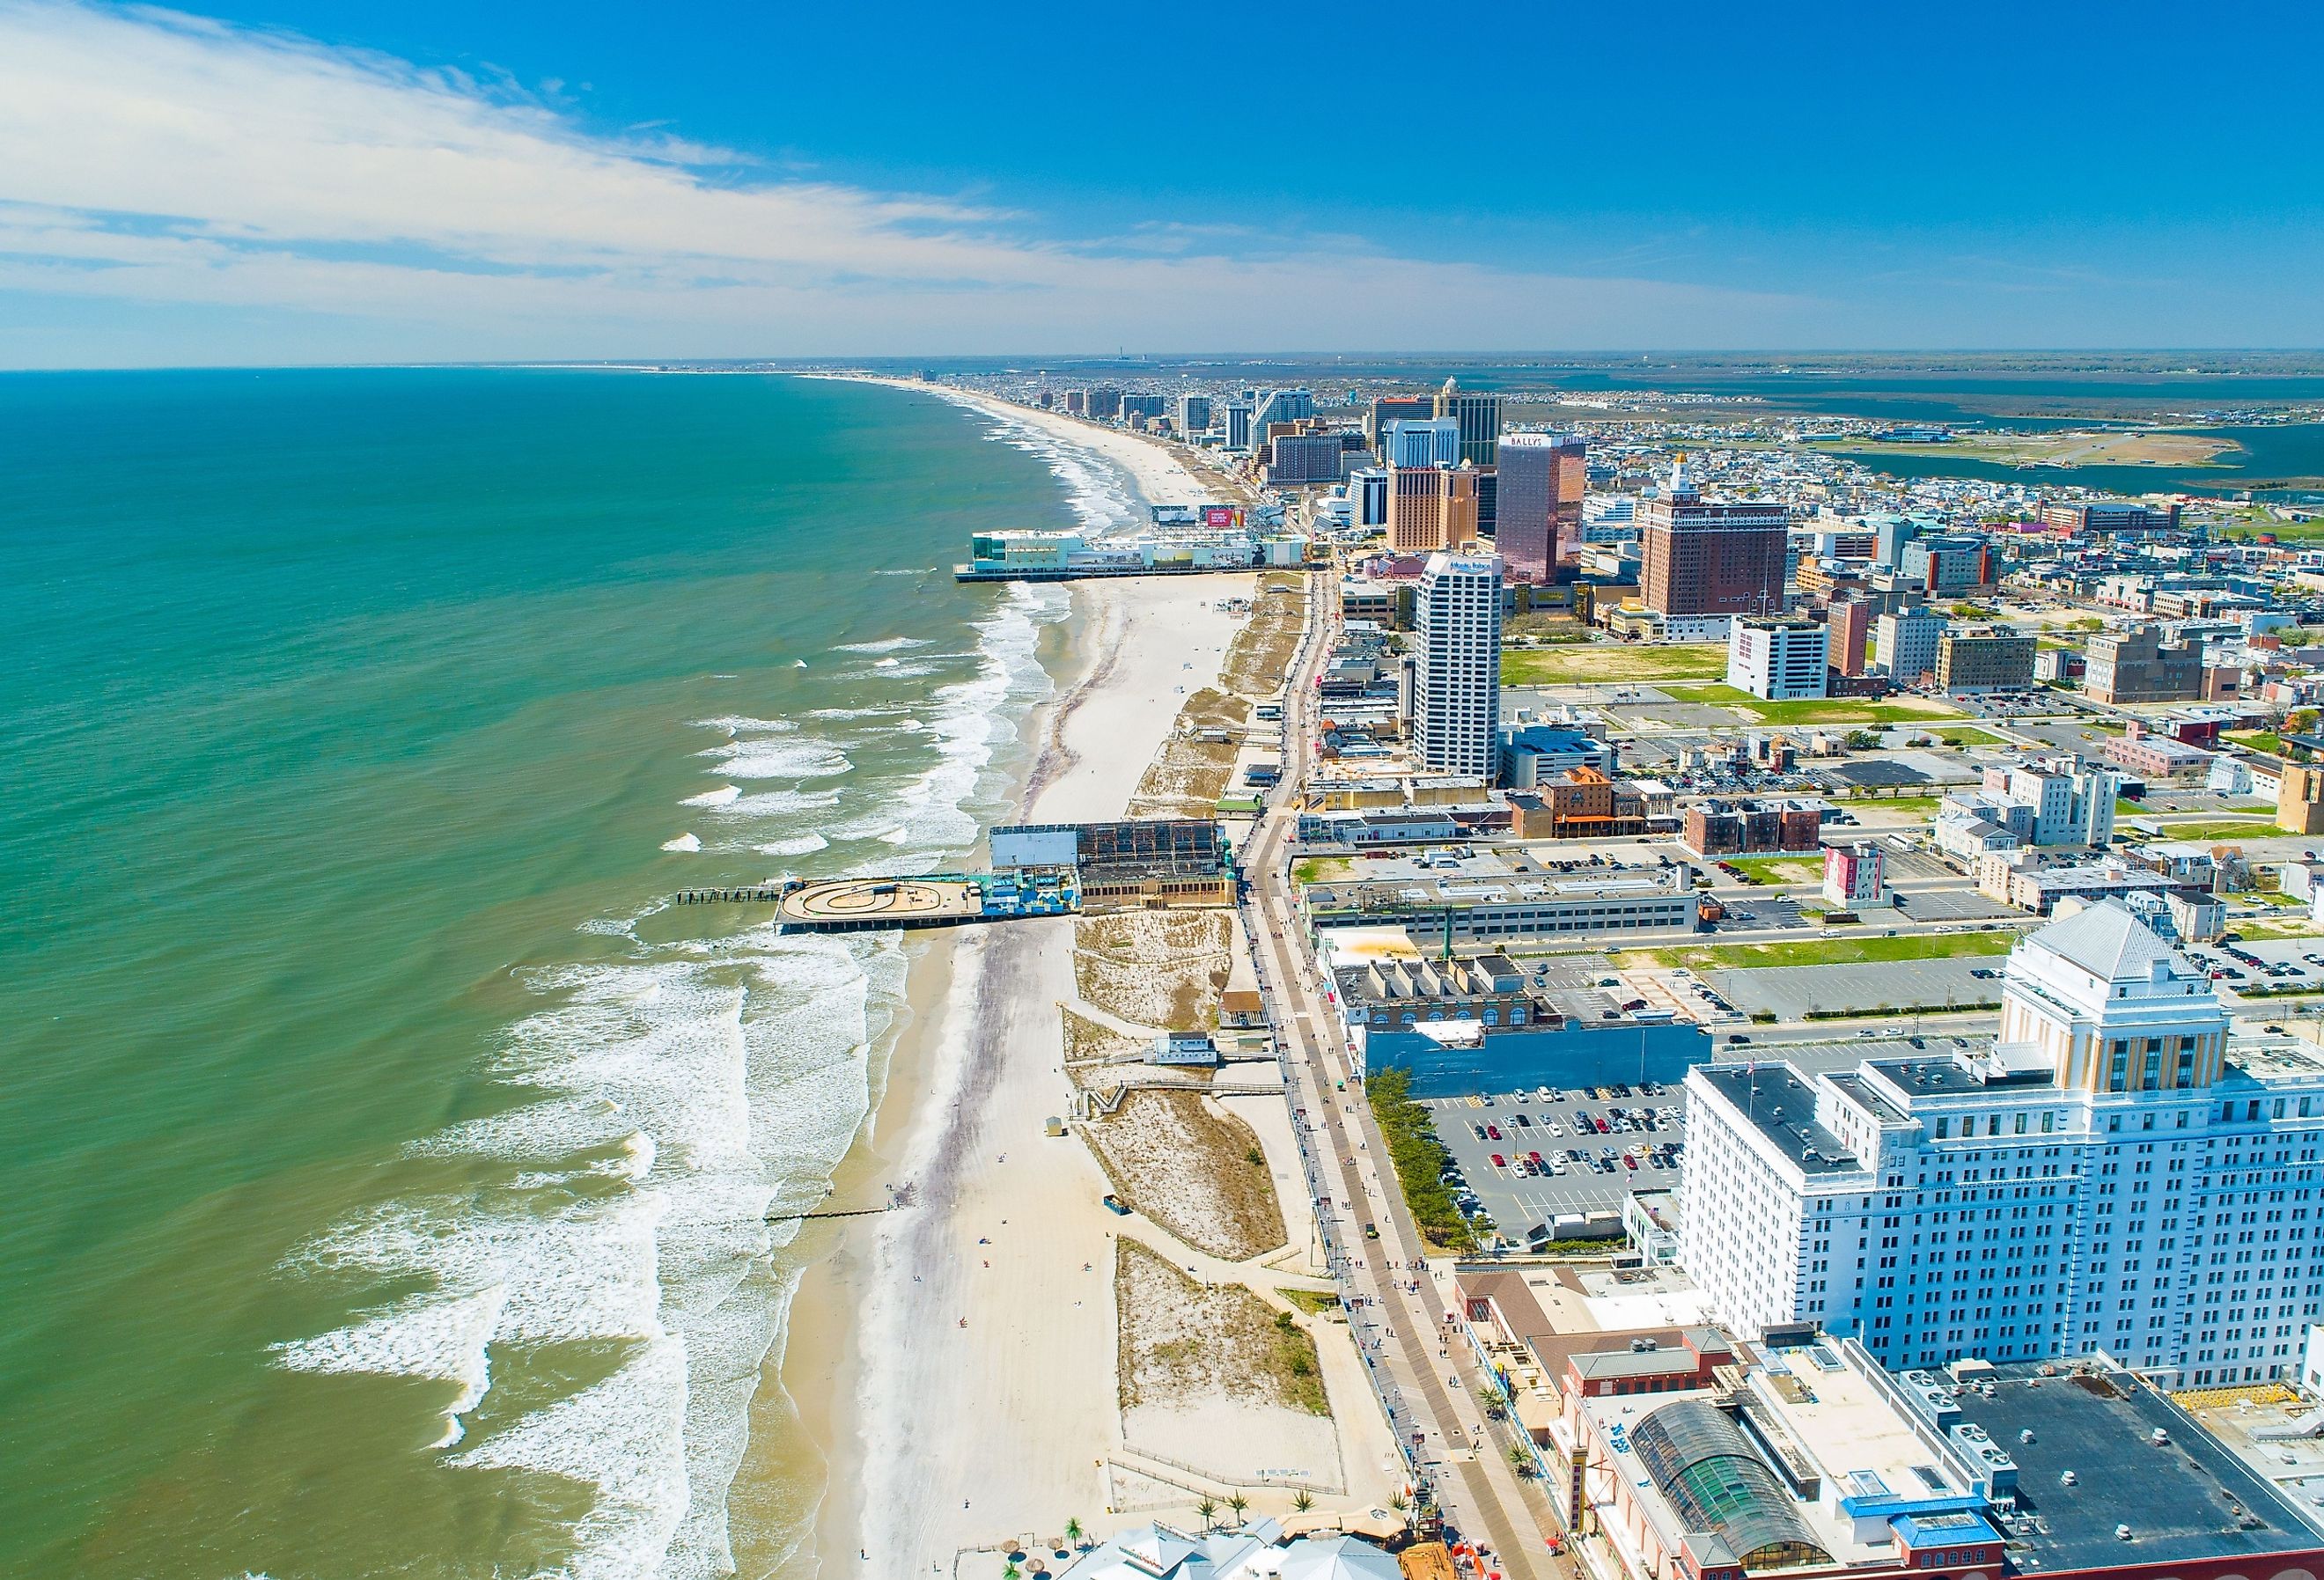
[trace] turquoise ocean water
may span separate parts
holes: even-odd
[[[892,939],[784,939],[742,911],[661,909],[678,886],[957,862],[995,813],[1063,596],[954,586],[947,568],[975,529],[1127,520],[1130,495],[1101,465],[935,398],[856,384],[763,377],[498,370],[0,376],[0,1111],[15,1189],[0,1243],[0,1571],[106,1576],[632,1575],[778,1571],[813,1508],[806,1485],[728,1513],[749,1411],[798,1271],[767,1212],[816,1202],[875,1096],[908,961]]]

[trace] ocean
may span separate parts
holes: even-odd
[[[812,379],[561,369],[0,375],[0,692],[8,792],[0,799],[0,1103],[16,1189],[0,1242],[0,1570],[101,1576],[700,1575],[802,1541],[819,1486],[752,1488],[748,1532],[731,1527],[728,1492],[799,1268],[770,1214],[815,1206],[881,1093],[911,956],[893,938],[778,938],[761,910],[666,906],[678,887],[962,864],[1022,770],[1020,733],[1068,609],[1062,590],[955,586],[948,569],[978,529],[1129,523],[1135,496],[1107,463],[930,395]]]

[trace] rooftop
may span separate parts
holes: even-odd
[[[2100,902],[2039,930],[2028,941],[2028,947],[2048,950],[2109,983],[2145,983],[2174,971],[2184,972],[2189,969],[2173,949],[2119,903]]]
[[[2083,1569],[2126,1562],[2186,1562],[2314,1549],[2320,1540],[2287,1501],[2258,1480],[2185,1412],[2124,1372],[2043,1377],[2036,1366],[2020,1363],[1983,1374],[1994,1393],[1965,1389],[1959,1400],[1964,1418],[1982,1427],[2018,1463],[2017,1512],[2003,1520],[2017,1568],[2027,1571]],[[2126,1542],[2116,1534],[2126,1524],[2132,1533]]]
[[[1858,1172],[1862,1168],[1840,1140],[1815,1123],[1816,1093],[1788,1067],[1771,1065],[1702,1066],[1689,1073],[1720,1094],[1789,1159],[1809,1174]]]

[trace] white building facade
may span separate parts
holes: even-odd
[[[1689,1148],[1680,1259],[1725,1321],[1748,1331],[1803,1320],[1856,1336],[1891,1370],[1978,1355],[1996,1362],[2104,1354],[2193,1387],[2297,1376],[2306,1328],[2324,1314],[2324,1248],[2317,1245],[2324,1132],[2324,1059],[2281,1037],[2228,1046],[2228,1019],[2206,978],[2118,904],[2098,903],[2024,940],[2009,958],[1998,1039],[1975,1053],[1866,1061],[1846,1075],[1805,1076],[1787,1065],[1705,1067],[1690,1073]]]
[[[1935,670],[1939,643],[1948,624],[1942,616],[1923,605],[1879,615],[1875,623],[1875,664],[1897,686],[1908,686]]]
[[[1389,421],[1382,437],[1381,457],[1384,466],[1407,467],[1457,467],[1461,459],[1461,439],[1458,420],[1450,417],[1427,420],[1399,419]]]
[[[1818,699],[1826,696],[1830,632],[1824,624],[1803,622],[1744,619],[1734,622],[1729,636],[1727,684],[1769,700]]]
[[[1497,554],[1432,553],[1421,576],[1415,604],[1416,662],[1411,701],[1411,724],[1415,747],[1423,763],[1433,772],[1491,776],[1498,753],[1502,562]]]

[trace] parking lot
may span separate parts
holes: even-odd
[[[1536,1091],[1427,1101],[1438,1132],[1482,1207],[1504,1234],[1521,1239],[1534,1224],[1550,1223],[1558,1214],[1619,1213],[1627,1196],[1636,1191],[1675,1188],[1679,1177],[1675,1156],[1666,1164],[1653,1154],[1674,1155],[1682,1140],[1683,1096],[1679,1086],[1648,1085],[1602,1099],[1588,1089],[1564,1088],[1546,1103]],[[1550,1169],[1539,1174],[1519,1173],[1516,1161],[1537,1151]],[[1600,1133],[1577,1117],[1585,1113],[1611,1125],[1619,1118],[1633,1128]],[[1631,1167],[1618,1160],[1633,1146],[1650,1150]],[[1616,1155],[1609,1172],[1603,1163],[1608,1153]],[[1587,1154],[1587,1163],[1570,1157],[1574,1150]],[[1495,1154],[1506,1160],[1499,1169],[1490,1162]]]
[[[2324,938],[2297,938],[2285,939],[2255,940],[2247,943],[2185,946],[2182,951],[2204,971],[2222,974],[2215,984],[2223,990],[2324,988]],[[2264,1008],[2267,999],[2252,1000],[2249,1013],[2275,1013]],[[2263,963],[2258,966],[2227,951],[2231,948]]]
[[[1683,1159],[1684,1091],[1675,1083],[1601,1099],[1587,1089],[1563,1088],[1547,1103],[1536,1090],[1422,1101],[1482,1212],[1503,1234],[1522,1243],[1534,1226],[1552,1224],[1558,1214],[1620,1213],[1627,1197],[1637,1192],[1677,1189]],[[1787,1061],[1807,1073],[1849,1071],[1866,1058],[1948,1057],[1978,1041],[1989,1040],[1989,1031],[1974,1038],[1929,1032],[1916,1045],[1907,1037],[1850,1037],[1794,1042],[1770,1038],[1751,1045],[1720,1040],[1715,1057],[1722,1063],[1751,1058]],[[1606,1133],[1579,1132],[1575,1117],[1581,1111],[1612,1123],[1617,1108],[1633,1115],[1654,1110],[1655,1126]],[[1662,1151],[1671,1162],[1641,1156],[1635,1169],[1617,1160],[1611,1172],[1572,1160],[1570,1152],[1582,1150],[1593,1160],[1640,1145]],[[1509,1166],[1517,1157],[1536,1151],[1564,1164],[1565,1173],[1521,1174]],[[1489,1160],[1497,1153],[1506,1160],[1498,1169]]]
[[[2025,913],[1965,886],[1944,889],[1914,889],[1898,892],[1900,914],[1916,921],[1976,921],[2008,919],[2024,919]],[[1868,921],[1878,913],[1867,913]]]
[[[1812,1012],[1857,1008],[1868,1015],[1885,1011],[1945,1010],[1950,1006],[1990,1003],[2000,998],[2002,956],[1986,956],[1752,969],[1713,970],[1704,974],[1713,987],[1745,1013],[1771,1012],[1784,1021],[1803,1020]]]

